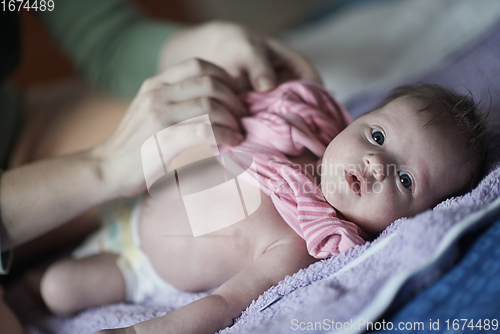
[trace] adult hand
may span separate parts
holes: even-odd
[[[180,64],[160,75],[146,81],[114,133],[100,145],[88,150],[37,161],[2,173],[0,185],[0,222],[3,226],[4,233],[0,233],[2,250],[15,246],[42,234],[70,220],[89,209],[118,197],[136,195],[146,189],[141,158],[141,147],[148,138],[172,124],[204,114],[209,114],[218,144],[236,144],[244,138],[239,132],[237,118],[245,113],[243,107],[233,91],[235,86],[234,80],[226,73],[215,65],[199,60],[191,60]],[[175,157],[182,149],[207,143],[213,137],[208,124],[191,122],[188,126],[177,127],[179,131],[170,131],[163,157],[167,162]]]
[[[246,113],[235,92],[236,83],[224,70],[210,63],[197,59],[192,59],[181,63],[161,74],[145,81],[117,129],[104,143],[95,148],[92,152],[102,163],[103,178],[113,186],[118,196],[131,196],[146,190],[141,158],[141,147],[146,140],[159,131],[179,122],[205,114],[209,114],[215,136],[218,144],[235,145],[243,140],[237,120]],[[170,161],[184,149],[208,142],[211,135],[210,125],[202,123],[191,123],[170,132],[166,142],[159,144],[168,150],[162,154],[165,161]]]
[[[161,53],[159,68],[163,70],[184,59],[195,57],[202,58],[223,68],[233,77],[238,79],[240,90],[248,89],[248,82],[256,91],[266,91],[274,88],[277,84],[294,79],[302,79],[320,82],[320,78],[318,74],[305,58],[273,39],[263,36],[236,24],[220,22],[210,22],[205,24],[182,30],[167,41]]]

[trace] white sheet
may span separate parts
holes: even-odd
[[[372,4],[350,8],[330,18],[284,36],[283,40],[298,51],[306,55],[318,69],[327,88],[335,93],[337,99],[342,103],[360,93],[397,84],[406,78],[428,70],[442,63],[449,54],[472,41],[491,27],[500,19],[500,0],[392,0],[390,1],[377,1]]]

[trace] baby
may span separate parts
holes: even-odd
[[[405,216],[411,216],[430,208],[444,199],[471,189],[477,180],[484,158],[484,119],[478,114],[471,98],[459,95],[435,85],[404,86],[397,88],[377,107],[353,122],[345,111],[320,85],[306,82],[290,82],[282,85],[269,94],[251,93],[244,98],[251,114],[241,120],[247,139],[237,147],[222,147],[221,151],[229,152],[238,151],[250,153],[254,158],[261,190],[261,204],[256,211],[237,223],[201,237],[192,237],[187,215],[181,200],[158,199],[148,196],[117,201],[103,207],[104,227],[73,253],[73,258],[55,263],[44,274],[40,290],[48,308],[56,314],[69,314],[92,306],[123,301],[140,302],[154,294],[179,291],[201,291],[217,288],[211,294],[162,317],[143,322],[126,329],[106,330],[99,333],[213,333],[230,325],[253,300],[279,281],[316,261],[348,250],[381,232],[395,220]]]

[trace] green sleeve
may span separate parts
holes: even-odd
[[[92,83],[104,91],[121,96],[132,96],[136,94],[143,80],[156,74],[160,49],[164,42],[181,25],[154,21],[144,18],[128,0],[56,0],[53,11],[38,12],[42,19],[55,39],[63,49],[73,60],[78,70]]]

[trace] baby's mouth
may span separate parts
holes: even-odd
[[[361,196],[361,182],[359,178],[354,173],[345,171],[345,178],[348,185],[351,190],[359,196]]]

